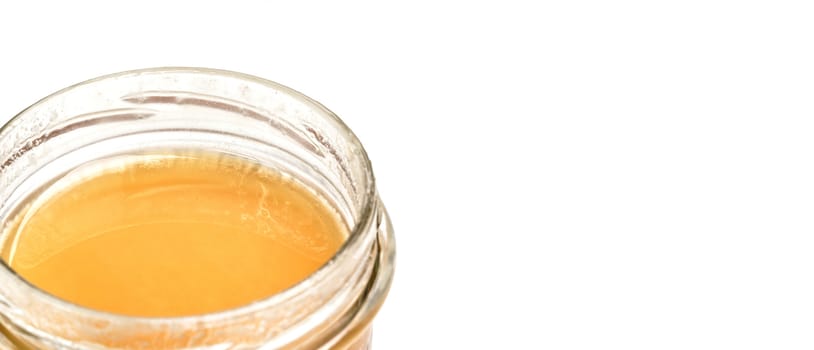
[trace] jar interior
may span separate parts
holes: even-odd
[[[16,317],[11,305],[28,309],[29,314],[18,315],[27,332],[69,348],[65,339],[76,341],[84,339],[96,344],[110,331],[136,336],[162,329],[171,337],[192,329],[199,332],[217,330],[227,334],[234,330],[258,343],[266,342],[269,335],[289,334],[279,339],[283,345],[305,332],[287,332],[295,325],[308,323],[313,313],[326,307],[350,308],[331,304],[341,299],[346,303],[369,286],[359,282],[370,278],[373,268],[361,266],[358,261],[372,261],[376,255],[370,248],[375,237],[362,238],[358,233],[375,225],[371,216],[376,204],[372,173],[363,148],[342,122],[319,104],[289,89],[270,82],[233,73],[184,69],[158,71],[138,71],[89,81],[54,94],[23,112],[0,130],[0,198],[4,199],[0,204],[0,256],[8,256],[16,237],[9,227],[50,192],[68,185],[72,176],[92,168],[94,164],[133,155],[144,156],[203,150],[246,159],[285,174],[313,191],[335,209],[351,234],[344,247],[325,267],[303,283],[323,286],[330,280],[331,287],[305,292],[310,286],[272,297],[267,305],[291,304],[291,309],[277,308],[275,316],[257,314],[263,305],[195,319],[183,319],[184,327],[178,327],[178,319],[121,319],[102,313],[67,305],[46,295],[23,295],[35,289],[16,279],[5,262],[0,267],[10,273],[0,276],[0,283],[9,282],[0,288],[0,312]],[[161,348],[169,348],[173,339],[163,339]],[[342,298],[326,299],[331,294],[346,293]],[[210,345],[218,342],[201,341],[199,345]],[[342,253],[344,262],[336,261]]]

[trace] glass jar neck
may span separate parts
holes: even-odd
[[[367,325],[386,295],[392,277],[394,253],[392,233],[387,215],[377,196],[369,162],[359,141],[339,119],[319,104],[294,91],[271,82],[231,72],[198,69],[172,68],[122,73],[86,82],[59,92],[28,108],[0,130],[0,256],[11,235],[7,229],[27,209],[27,204],[60,176],[88,161],[114,155],[168,148],[199,148],[244,156],[284,171],[322,194],[338,211],[352,232],[341,250],[312,276],[287,290],[242,308],[195,317],[159,318],[128,317],[91,310],[57,299],[23,280],[4,263],[0,264],[0,331],[14,346],[44,349],[126,348],[133,344],[152,349],[197,348],[232,345],[236,348],[336,347],[351,346],[354,340],[364,336]]]

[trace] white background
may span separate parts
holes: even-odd
[[[458,1],[248,3],[222,0],[217,7],[194,2],[5,2],[0,5],[0,119],[6,119],[50,92],[85,79],[122,70],[166,65],[203,66],[241,71],[278,81],[317,99],[343,117],[366,145],[397,231],[399,258],[394,288],[376,323],[375,349],[812,349],[814,343],[814,11],[803,1]]]

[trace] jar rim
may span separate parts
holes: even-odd
[[[20,112],[0,127],[0,135],[29,111],[48,102],[53,99],[74,89],[102,81],[130,76],[136,76],[146,74],[195,74],[238,79],[259,84],[270,89],[284,93],[321,112],[321,116],[331,119],[357,148],[368,180],[364,189],[358,218],[350,229],[348,237],[337,252],[325,263],[307,277],[286,289],[259,300],[234,308],[196,315],[154,317],[119,314],[90,308],[64,300],[34,285],[15,272],[4,260],[0,258],[0,273],[10,275],[32,293],[60,306],[64,310],[86,315],[95,318],[103,318],[109,321],[125,323],[143,322],[154,325],[196,322],[217,323],[262,311],[282,303],[296,295],[302,293],[310,287],[308,282],[327,274],[336,261],[352,254],[351,248],[358,245],[369,227],[376,225],[375,220],[378,205],[374,176],[371,164],[366,151],[358,138],[342,119],[320,103],[294,89],[267,79],[248,74],[227,70],[198,67],[167,66],[124,71],[101,76],[81,82],[59,90],[41,99]]]

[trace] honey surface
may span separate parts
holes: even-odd
[[[193,315],[220,311],[245,305],[284,290],[309,276],[334,255],[346,238],[347,230],[327,204],[306,188],[269,169],[244,160],[221,155],[188,154],[134,157],[89,173],[31,207],[17,223],[3,257],[17,273],[34,285],[60,298],[89,308],[126,315],[158,317]]]

